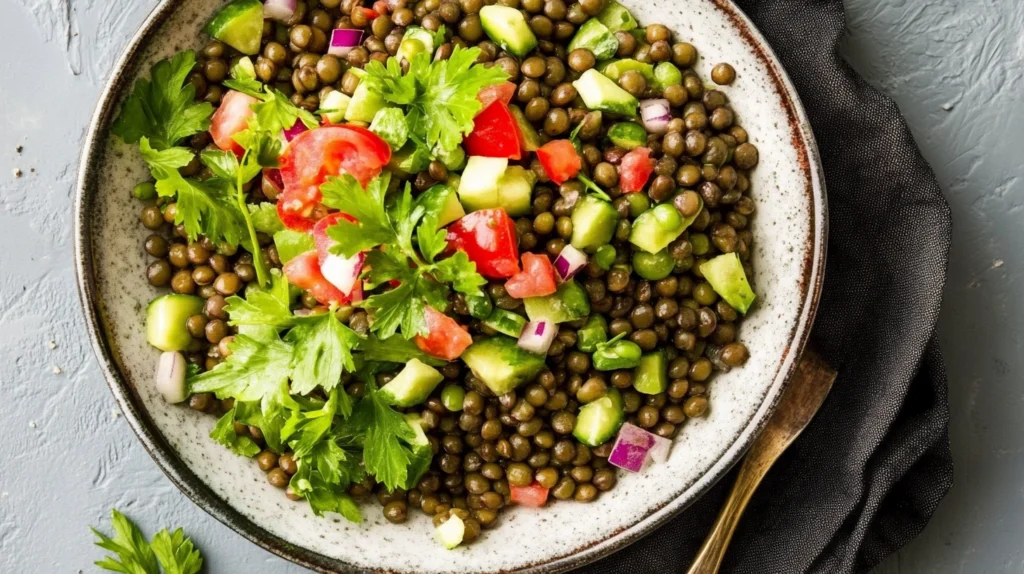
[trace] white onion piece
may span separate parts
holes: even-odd
[[[290,19],[294,14],[297,7],[297,0],[265,0],[263,8],[264,18],[283,22]]]
[[[174,404],[183,402],[189,397],[186,384],[186,373],[187,367],[185,357],[179,352],[165,352],[160,355],[155,376],[155,386],[158,392],[162,395],[166,402]]]
[[[672,119],[668,99],[652,99],[642,100],[639,105],[644,126],[649,133],[662,134],[666,132],[668,123]]]
[[[666,461],[672,443],[668,439],[658,436],[630,423],[626,423],[621,428],[608,459],[608,463],[631,472],[641,472],[649,460],[660,463]]]
[[[354,29],[335,29],[332,32],[328,50],[328,54],[338,57],[344,57],[353,48],[360,45],[363,35],[363,31]]]
[[[321,272],[325,278],[346,296],[350,296],[353,292],[363,266],[366,257],[365,253],[360,252],[348,258],[330,253],[321,263]]]
[[[553,323],[545,321],[530,321],[524,328],[518,340],[518,346],[523,349],[530,352],[545,355],[553,342],[558,330],[557,326]]]
[[[562,281],[567,281],[579,272],[582,268],[586,266],[588,259],[586,255],[571,245],[567,243],[558,256],[554,261],[553,265],[558,275]]]

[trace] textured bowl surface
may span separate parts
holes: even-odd
[[[653,466],[643,475],[621,475],[618,486],[591,504],[559,503],[540,511],[519,508],[503,513],[499,526],[468,547],[447,551],[434,541],[429,519],[418,512],[402,527],[386,523],[378,506],[365,506],[363,525],[314,517],[305,504],[288,501],[251,461],[235,456],[207,437],[215,418],[166,404],[151,384],[158,352],[146,345],[143,327],[145,304],[158,293],[145,280],[144,230],[138,223],[140,203],[130,198],[133,184],[148,177],[137,151],[109,135],[109,125],[132,82],[154,62],[179,50],[203,46],[200,28],[219,3],[208,0],[167,0],[155,11],[126,52],[99,105],[83,157],[77,200],[77,242],[80,288],[93,340],[111,387],[141,440],[172,480],[204,508],[248,538],[292,560],[322,571],[354,570],[491,572],[521,569],[563,570],[614,551],[646,534],[699,497],[738,460],[769,415],[804,344],[816,306],[824,260],[825,204],[817,157],[811,133],[789,82],[760,36],[733,6],[704,0],[624,0],[642,23],[663,22],[700,51],[699,71],[706,80],[714,63],[729,61],[737,68],[738,80],[725,90],[750,138],[760,149],[760,166],[752,173],[752,196],[757,203],[753,284],[759,300],[739,333],[752,351],[747,366],[716,377],[711,385],[712,409],[708,416],[685,424],[667,464]]]

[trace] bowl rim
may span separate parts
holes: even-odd
[[[203,510],[251,542],[287,560],[318,572],[374,572],[290,543],[266,530],[218,497],[176,454],[161,434],[155,431],[153,421],[119,368],[112,345],[105,334],[105,317],[94,281],[91,214],[94,201],[87,191],[94,188],[107,127],[122,93],[129,88],[147,42],[178,7],[176,0],[160,0],[127,44],[112,69],[91,118],[79,162],[74,201],[74,250],[76,283],[91,346],[106,381],[125,417],[147,452],[173,484]],[[745,427],[708,472],[677,497],[635,523],[575,553],[545,560],[524,567],[523,572],[563,572],[600,559],[633,543],[657,529],[699,499],[740,460],[769,419],[797,365],[807,341],[818,308],[825,269],[828,228],[828,212],[823,171],[817,144],[799,96],[771,47],[749,19],[731,0],[712,0],[708,2],[724,13],[769,73],[781,98],[802,171],[808,183],[803,192],[810,199],[811,233],[800,280],[803,296],[799,315],[767,396]]]

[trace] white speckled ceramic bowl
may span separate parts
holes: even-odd
[[[747,366],[715,378],[711,414],[684,425],[667,464],[655,465],[644,475],[622,474],[618,486],[591,504],[560,503],[540,511],[517,507],[503,514],[499,528],[468,547],[449,552],[433,542],[430,520],[418,512],[402,527],[387,523],[379,511],[367,511],[364,525],[314,517],[305,504],[288,501],[250,460],[234,456],[208,438],[214,418],[165,403],[151,385],[157,351],[146,345],[143,329],[144,304],[158,293],[145,280],[144,230],[138,223],[139,203],[131,198],[132,185],[148,176],[136,150],[112,138],[108,129],[120,100],[140,73],[177,50],[203,46],[200,29],[220,0],[165,0],[151,15],[124,54],[97,109],[82,159],[77,198],[77,248],[79,284],[93,343],[114,394],[143,443],[167,475],[199,505],[249,539],[293,561],[324,572],[361,570],[491,572],[516,570],[561,571],[593,560],[637,540],[691,504],[737,462],[771,413],[804,345],[816,307],[824,263],[826,208],[818,157],[809,126],[793,89],[767,45],[745,17],[728,2],[703,0],[624,0],[641,22],[663,22],[700,50],[699,72],[706,78],[715,62],[731,61],[739,74],[735,84],[725,89],[744,127],[760,150],[760,164],[751,177],[757,213],[753,223],[756,307],[744,323],[740,334],[753,353]]]

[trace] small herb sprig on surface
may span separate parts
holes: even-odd
[[[105,570],[127,574],[196,574],[202,569],[203,559],[191,540],[185,536],[181,527],[172,532],[164,529],[154,535],[151,541],[147,541],[140,529],[115,508],[111,513],[114,536],[110,537],[92,527],[91,529],[98,538],[96,545],[112,553],[94,564]]]

